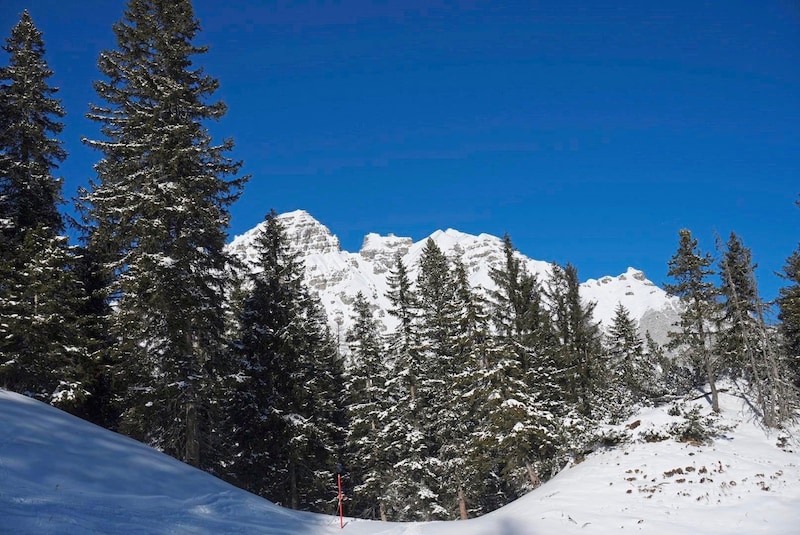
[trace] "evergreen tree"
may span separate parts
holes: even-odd
[[[711,331],[718,312],[717,297],[718,293],[713,284],[706,279],[715,273],[712,268],[713,261],[710,254],[701,252],[698,247],[698,241],[692,237],[691,231],[683,229],[679,231],[679,246],[674,256],[670,258],[668,276],[674,278],[677,283],[665,285],[665,290],[672,295],[679,297],[684,306],[679,323],[682,331],[670,333],[671,343],[674,347],[685,347],[690,351],[690,355],[702,372],[711,389],[712,411],[719,412],[719,399],[716,383],[719,370],[719,359],[712,354]]]
[[[302,263],[289,250],[284,233],[275,213],[271,212],[256,239],[258,258],[251,280],[252,288],[242,305],[241,338],[235,351],[235,362],[238,369],[228,404],[227,432],[232,444],[230,477],[240,486],[280,504],[296,509],[330,512],[331,488],[344,440],[343,368],[326,325],[326,319],[317,298],[304,285]]]
[[[16,249],[18,258],[10,264],[14,269],[3,274],[3,294],[0,300],[0,310],[3,319],[0,326],[0,384],[7,388],[71,410],[82,404],[88,395],[83,381],[82,366],[86,361],[86,351],[77,315],[82,299],[81,289],[69,267],[72,261],[65,237],[53,237],[48,228],[38,228],[25,230],[23,243]]]
[[[781,273],[781,277],[787,282],[787,286],[780,288],[777,301],[779,308],[778,318],[780,331],[785,345],[789,369],[795,386],[800,388],[800,247],[788,257]]]
[[[387,520],[384,491],[388,485],[391,473],[382,442],[383,417],[389,406],[386,385],[388,370],[383,360],[383,350],[377,322],[369,303],[360,291],[354,299],[354,323],[347,335],[351,358],[347,383],[347,403],[350,426],[347,441],[349,471],[353,484],[352,512],[362,518]]]
[[[95,90],[105,104],[91,106],[89,118],[100,123],[104,139],[85,141],[104,155],[95,167],[99,178],[80,194],[89,250],[105,261],[110,282],[108,296],[115,304],[112,329],[117,370],[124,392],[121,430],[193,465],[210,467],[214,383],[224,350],[223,304],[226,258],[223,251],[229,214],[227,208],[239,196],[244,179],[231,179],[241,166],[224,155],[233,147],[230,139],[215,146],[203,122],[222,118],[226,108],[222,102],[208,102],[219,83],[193,64],[193,57],[207,50],[192,43],[200,27],[188,0],[130,0],[121,21],[113,25],[118,48],[102,52],[97,65],[105,79],[95,83]]]
[[[610,357],[610,368],[611,376],[606,389],[610,394],[615,390],[620,402],[619,415],[626,414],[632,404],[643,400],[652,389],[654,378],[652,371],[652,365],[645,358],[644,343],[640,336],[635,322],[631,317],[629,312],[620,302],[615,310],[615,314],[608,332],[608,350]]]
[[[497,508],[487,496],[497,499],[500,484],[494,474],[483,470],[480,461],[483,457],[483,452],[475,436],[481,425],[480,416],[485,399],[475,387],[480,383],[491,349],[490,322],[486,300],[473,290],[468,279],[466,267],[460,257],[453,260],[454,302],[456,329],[453,341],[453,371],[448,389],[449,396],[446,402],[445,418],[440,425],[448,430],[440,450],[440,458],[443,462],[444,484],[449,489],[449,495],[456,500],[460,520],[488,512]]]
[[[386,514],[390,520],[428,520],[445,516],[445,510],[440,506],[437,492],[438,476],[431,468],[432,444],[426,434],[424,384],[426,370],[423,363],[418,318],[419,314],[418,295],[411,282],[406,266],[398,253],[395,259],[395,267],[389,275],[387,297],[390,302],[389,314],[398,319],[399,324],[388,340],[388,354],[391,370],[386,384],[390,405],[385,418],[386,425],[382,431],[387,457],[393,468],[391,481],[385,491]]]
[[[488,470],[495,470],[503,480],[500,491],[508,502],[529,489],[537,486],[554,471],[562,431],[561,422],[564,414],[561,389],[555,380],[555,365],[550,348],[552,338],[549,320],[542,304],[542,290],[535,276],[528,273],[516,255],[510,238],[505,235],[503,250],[505,261],[501,268],[492,270],[490,274],[498,289],[490,293],[491,317],[496,333],[494,341],[485,358],[476,387],[480,392],[477,397],[484,400],[479,417],[481,422],[473,437],[486,453],[479,462]]]
[[[24,241],[25,230],[41,228],[54,237],[63,229],[63,221],[58,209],[61,198],[62,181],[52,173],[67,156],[57,136],[64,128],[59,119],[66,115],[59,101],[52,96],[59,90],[47,84],[52,73],[44,58],[45,50],[42,36],[26,9],[12,30],[3,48],[10,56],[8,65],[0,70],[0,233],[7,242],[1,250],[3,256]]]
[[[580,285],[576,268],[568,263],[564,268],[554,266],[548,294],[552,305],[553,322],[559,341],[559,364],[564,390],[567,394],[567,399],[577,407],[582,416],[592,418],[594,405],[603,400],[596,394],[607,378],[604,375],[606,368],[600,358],[602,354],[601,339],[598,325],[592,318],[595,303],[582,303],[580,296]]]
[[[551,343],[551,332],[548,318],[542,302],[542,290],[536,277],[528,273],[515,253],[510,237],[506,234],[503,245],[504,263],[501,268],[490,270],[490,276],[498,289],[490,292],[490,298],[494,304],[492,318],[498,339],[502,345],[514,353],[524,374],[540,366],[536,359],[547,360],[546,349]]]
[[[753,363],[762,337],[762,330],[757,323],[759,297],[756,290],[754,272],[756,267],[753,263],[750,249],[744,246],[739,236],[732,232],[719,261],[720,279],[720,323],[717,344],[717,351],[731,374],[737,376]]]
[[[421,373],[421,360],[419,348],[419,338],[417,317],[418,311],[416,292],[412,285],[407,269],[399,253],[395,258],[395,269],[391,271],[387,280],[388,286],[387,297],[390,303],[389,314],[397,319],[398,325],[388,339],[390,361],[396,373],[396,377],[392,382],[398,382],[401,390],[407,391],[410,402],[417,402],[417,391]]]
[[[416,282],[420,344],[420,348],[423,353],[421,360],[429,370],[437,370],[436,377],[426,376],[428,390],[426,394],[433,396],[441,391],[441,381],[452,374],[457,322],[455,303],[455,284],[448,260],[439,247],[429,238],[424,247],[420,257]],[[429,404],[434,399],[426,399]]]
[[[457,510],[461,518],[467,518],[467,494],[474,497],[476,480],[468,461],[468,440],[475,426],[468,394],[472,389],[472,379],[477,366],[473,347],[477,342],[468,335],[477,335],[480,329],[476,299],[472,297],[463,264],[454,267],[436,244],[429,238],[420,256],[417,288],[423,372],[420,391],[423,404],[424,425],[423,430],[428,442],[429,457],[425,460],[435,475],[438,513],[439,518],[453,518]]]
[[[0,319],[0,385],[73,410],[86,398],[86,386],[83,382],[82,370],[86,357],[85,343],[78,322],[77,312],[82,303],[82,289],[73,272],[74,257],[64,237],[58,235],[65,228],[57,206],[61,201],[62,180],[52,174],[66,155],[57,136],[64,128],[60,120],[65,114],[60,102],[52,96],[58,91],[47,83],[52,73],[46,62],[42,34],[35,26],[28,12],[24,11],[3,48],[9,55],[9,64],[0,69]]]
[[[789,373],[788,368],[771,336],[765,320],[764,304],[759,296],[755,276],[755,268],[750,249],[746,247],[735,233],[731,234],[720,262],[721,287],[720,292],[722,297],[720,326],[719,351],[725,356],[733,374],[743,373],[754,391],[765,425],[775,427],[790,417],[796,402],[795,392],[785,378]]]
[[[74,247],[73,264],[74,276],[84,291],[77,310],[81,332],[85,340],[86,356],[81,372],[83,386],[88,395],[79,406],[70,407],[70,412],[97,425],[116,431],[119,424],[119,411],[118,394],[114,382],[112,348],[115,340],[110,333],[112,308],[105,297],[108,284],[107,274],[91,250],[82,246]]]

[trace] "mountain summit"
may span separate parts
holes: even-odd
[[[471,235],[452,229],[438,230],[416,243],[409,237],[386,236],[370,233],[365,236],[360,252],[355,253],[342,250],[338,238],[324,225],[302,209],[278,215],[294,252],[298,253],[305,264],[306,283],[318,293],[328,316],[332,330],[342,340],[352,322],[352,302],[359,291],[375,306],[377,315],[388,332],[395,328],[395,319],[388,314],[387,277],[394,266],[396,254],[400,255],[412,278],[416,277],[418,261],[427,239],[432,239],[448,257],[460,257],[467,269],[471,285],[485,292],[496,287],[489,275],[492,268],[500,266],[503,260],[503,241],[489,234]],[[638,322],[642,334],[649,332],[656,342],[663,342],[670,327],[677,317],[677,301],[649,280],[642,271],[629,267],[623,274],[587,280],[580,286],[583,300],[596,303],[594,318],[605,328],[611,325],[617,305],[621,303]],[[252,266],[256,256],[254,240],[263,223],[234,238],[227,248],[230,252]],[[530,258],[517,251],[528,271],[537,275],[540,281],[546,281],[553,267],[551,263]]]

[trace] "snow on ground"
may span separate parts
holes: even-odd
[[[347,519],[343,532],[336,517],[289,511],[163,455],[139,443],[80,420],[41,403],[0,389],[0,533],[28,534],[145,533],[229,533],[395,535],[503,535],[638,532],[651,534],[684,533],[722,534],[737,533],[800,534],[800,456],[797,441],[784,432],[765,434],[732,384],[730,392],[722,395],[723,424],[731,428],[709,445],[681,443],[671,439],[647,443],[644,438],[660,434],[682,416],[669,416],[666,407],[646,409],[624,423],[637,425],[615,428],[630,435],[631,442],[618,448],[602,448],[564,470],[545,485],[500,510],[474,520],[420,524],[385,523]],[[708,403],[703,399],[696,401],[708,415]]]

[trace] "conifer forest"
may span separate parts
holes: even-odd
[[[516,256],[511,236],[503,238],[504,263],[490,273],[496,288],[483,293],[470,286],[464,264],[429,240],[416,267],[395,259],[386,296],[398,328],[384,333],[369,301],[357,296],[352,326],[338,343],[318,297],[304,282],[304,268],[273,210],[256,238],[256,269],[247,269],[225,251],[230,209],[248,183],[232,139],[213,140],[207,124],[225,115],[227,106],[215,97],[219,82],[202,68],[201,30],[189,0],[130,0],[115,27],[116,47],[101,52],[87,117],[98,125],[99,134],[83,140],[96,154],[93,178],[71,200],[79,217],[66,217],[59,165],[68,158],[60,139],[65,114],[87,110],[63,110],[45,58],[45,37],[26,10],[6,36],[0,70],[0,387],[39,399],[106,428],[125,434],[249,491],[289,508],[332,513],[337,509],[331,482],[343,475],[349,515],[386,520],[444,520],[478,516],[497,509],[546,481],[569,461],[616,439],[603,431],[603,423],[619,423],[643,405],[665,403],[698,387],[706,390],[716,408],[719,384],[727,378],[745,378],[765,426],[776,428],[795,416],[800,382],[800,248],[787,253],[778,300],[766,303],[759,295],[751,251],[734,232],[705,251],[689,229],[676,229],[676,250],[665,253],[671,283],[664,289],[681,300],[680,319],[662,346],[643,333],[622,304],[606,330],[593,319],[593,304],[580,299],[578,269],[573,265],[556,266],[546,279],[528,272]],[[70,241],[67,227],[81,237]]]

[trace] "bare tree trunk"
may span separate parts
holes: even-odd
[[[715,382],[715,374],[710,356],[707,350],[705,350],[704,360],[705,362],[706,372],[710,386],[712,402],[712,410],[716,413],[720,413],[719,400],[719,394]]]
[[[459,508],[460,514],[460,519],[465,520],[469,518],[468,515],[466,503],[463,488],[460,487],[458,491]]]
[[[199,438],[199,427],[197,413],[197,408],[192,399],[186,402],[185,425],[186,430],[185,439],[184,462],[196,467],[199,466],[200,457]]]
[[[526,466],[529,478],[531,484],[534,488],[539,487],[542,483],[539,477],[531,463],[526,463]]]
[[[188,357],[191,367],[186,371],[187,387],[184,394],[185,412],[185,435],[184,462],[196,467],[200,467],[200,430],[198,410],[198,395],[196,382],[198,374],[197,369],[202,368],[198,361],[199,355],[197,344],[191,332],[187,331],[185,335],[186,350],[190,353]]]
[[[387,522],[388,520],[386,512],[384,503],[380,501],[379,506],[379,508],[380,518],[382,522]]]
[[[778,364],[778,358],[774,351],[769,348],[769,338],[764,317],[764,303],[758,298],[756,309],[760,335],[762,340],[761,347],[761,355],[765,368],[765,375],[763,388],[768,391],[764,405],[764,423],[769,427],[778,427],[781,421],[789,416],[789,393],[785,390]],[[751,271],[752,283],[756,288],[755,276]]]
[[[755,353],[749,342],[749,333],[745,330],[740,333],[743,348],[749,359],[752,377],[756,392],[758,405],[762,412],[763,417],[767,426],[772,426],[771,422],[772,420],[769,408],[767,404],[764,389],[765,385],[760,378],[759,367],[755,357]],[[738,322],[742,329],[746,329],[745,315],[742,311],[739,302],[738,291],[734,282],[731,278],[729,273],[726,269],[727,277],[727,282],[732,294],[732,299]],[[755,289],[755,280],[752,278],[753,288]]]
[[[299,498],[298,494],[297,481],[296,466],[294,460],[290,459],[288,469],[289,473],[290,497],[290,507],[295,510],[299,509]]]
[[[716,378],[710,349],[708,346],[707,334],[703,324],[705,319],[701,312],[702,308],[696,296],[695,297],[695,304],[697,312],[697,324],[698,332],[702,345],[702,358],[708,382],[710,383],[712,410],[716,413],[720,413],[719,400],[719,394],[716,385]]]

